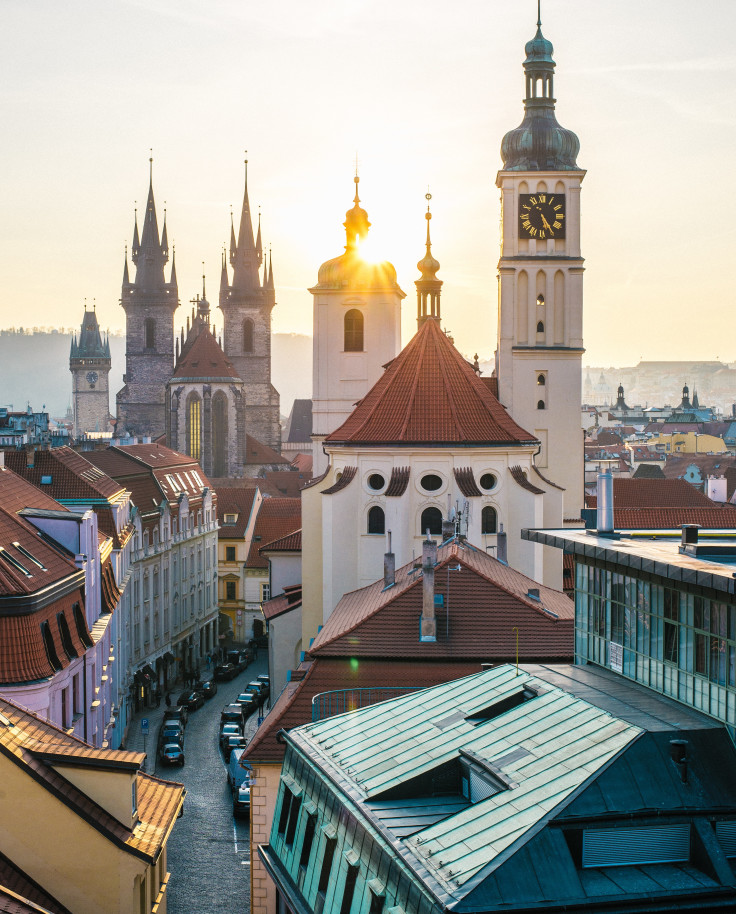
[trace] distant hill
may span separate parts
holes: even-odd
[[[51,416],[63,416],[71,400],[71,376],[68,365],[72,331],[36,328],[32,330],[0,330],[0,406],[12,405],[15,410],[23,409],[30,402],[34,409],[41,409],[44,404]],[[276,333],[272,339],[273,382],[281,396],[281,413],[288,415],[294,398],[311,397],[311,383],[312,339],[305,335]],[[125,337],[121,334],[110,336],[112,367],[110,377],[111,411],[114,412],[115,394],[122,386],[122,376],[124,369]]]

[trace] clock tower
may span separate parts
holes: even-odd
[[[79,438],[90,432],[110,433],[109,386],[109,374],[111,367],[111,360],[109,340],[102,338],[95,310],[87,311],[86,306],[80,333],[72,339],[70,355],[70,366],[73,388],[74,437]]]
[[[560,126],[555,115],[553,46],[543,35],[539,19],[535,37],[526,44],[524,117],[522,123],[503,138],[501,149],[503,167],[496,176],[502,204],[502,237],[499,267],[499,312],[496,360],[499,398],[514,420],[542,443],[535,462],[547,479],[564,488],[564,518],[578,518],[583,505],[584,486],[582,433],[580,420],[582,373],[583,260],[580,245],[580,189],[585,172],[576,164],[580,145],[576,134]]]

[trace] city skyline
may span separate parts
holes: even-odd
[[[414,333],[414,282],[423,248],[425,192],[431,190],[433,248],[443,281],[443,321],[462,352],[491,358],[496,337],[499,195],[495,182],[501,137],[522,118],[524,43],[534,35],[537,5],[466,2],[448,19],[439,3],[324,3],[309,10],[290,0],[277,11],[246,8],[229,0],[209,4],[127,1],[110,10],[88,2],[7,5],[3,48],[9,71],[1,103],[7,129],[5,211],[0,237],[5,253],[6,297],[0,308],[0,326],[78,326],[85,300],[95,302],[102,327],[122,328],[125,316],[118,304],[125,242],[131,245],[135,200],[141,210],[147,189],[149,148],[153,148],[156,201],[160,224],[166,207],[170,243],[176,244],[180,299],[177,326],[186,321],[189,300],[200,291],[203,260],[210,303],[216,306],[222,244],[229,240],[229,205],[238,217],[242,197],[244,149],[248,149],[250,199],[254,214],[262,206],[264,242],[272,245],[277,296],[273,331],[310,333],[312,313],[310,293],[320,264],[343,250],[342,220],[352,200],[354,159],[358,151],[361,201],[369,215],[376,250],[395,264],[406,299],[402,323],[404,343]],[[696,22],[685,2],[611,5],[545,0],[542,5],[543,33],[555,45],[557,119],[581,138],[579,162],[587,171],[582,193],[586,364],[634,364],[640,359],[734,359],[720,344],[720,313],[729,300],[724,269],[734,235],[712,165],[730,159],[735,129],[728,105],[736,61],[728,39],[736,14],[726,2],[714,2]]]

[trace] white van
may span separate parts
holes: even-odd
[[[240,765],[240,760],[243,753],[244,749],[234,749],[231,754],[228,769],[227,777],[228,785],[235,791],[245,782],[249,782],[252,771],[252,766],[247,761],[243,761],[243,766]]]

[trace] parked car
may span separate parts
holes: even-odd
[[[239,694],[236,700],[242,706],[245,713],[249,714],[258,707],[260,700],[260,696],[258,693],[248,690]]]
[[[167,708],[164,714],[164,720],[171,719],[181,722],[182,728],[186,727],[188,720],[188,711],[186,707],[176,706],[177,707]]]
[[[229,762],[227,777],[228,784],[234,791],[245,781],[249,783],[250,777],[252,773],[252,766],[244,759],[241,764],[241,758],[244,750],[241,748],[237,748],[232,751]]]
[[[234,702],[224,707],[221,712],[221,724],[228,722],[238,724],[241,728],[244,728],[246,716],[242,705],[238,702]]]
[[[224,752],[225,745],[228,739],[233,736],[242,738],[243,732],[239,725],[225,723],[220,730],[219,741],[220,747]]]
[[[270,692],[270,687],[268,683],[257,679],[248,683],[245,689],[252,691],[256,691],[260,696],[262,700],[265,700],[268,696]]]
[[[204,698],[202,694],[194,689],[180,694],[177,699],[177,705],[185,708],[190,712],[204,706]]]
[[[268,687],[270,692],[270,679],[268,674],[259,674],[256,678],[258,681],[264,683]]]
[[[172,743],[168,742],[161,746],[159,753],[159,761],[165,765],[176,765],[183,766],[185,762],[185,756],[182,746],[175,742]]]
[[[171,721],[167,722],[165,721],[161,728],[159,736],[159,745],[162,746],[168,743],[177,743],[182,747],[184,742],[184,732],[182,727],[176,722]]]
[[[250,662],[250,652],[243,650],[231,650],[227,652],[226,658],[227,662],[232,664],[240,671],[246,669]]]
[[[223,746],[223,752],[225,761],[229,763],[232,751],[240,748],[244,749],[247,745],[247,740],[242,736],[229,736]]]
[[[212,679],[208,679],[203,681],[201,680],[195,683],[194,689],[200,693],[206,701],[217,693],[217,683]]]
[[[214,672],[214,679],[217,681],[231,681],[239,672],[236,666],[230,663],[227,663],[216,666]]]
[[[233,812],[234,816],[246,816],[250,814],[250,784],[244,781],[237,789],[233,791]]]

